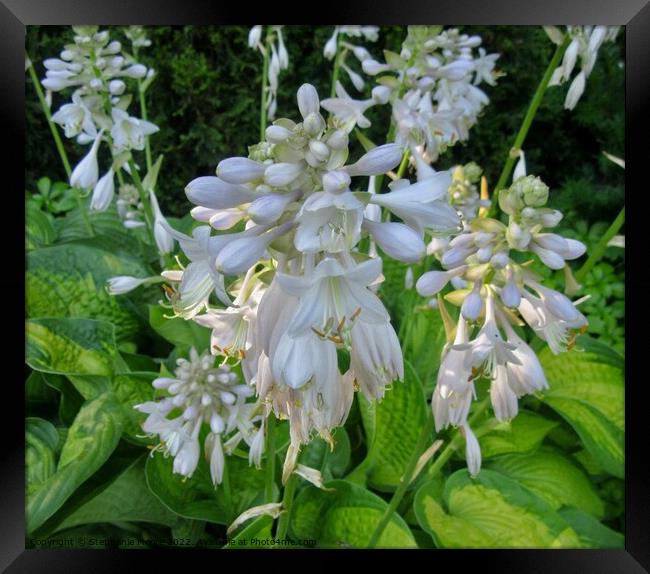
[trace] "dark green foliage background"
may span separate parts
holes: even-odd
[[[152,46],[142,50],[140,59],[159,73],[147,95],[150,117],[162,130],[151,139],[154,157],[162,152],[165,156],[158,192],[164,211],[180,217],[188,211],[183,189],[192,178],[212,173],[220,160],[231,155],[246,155],[247,147],[258,139],[261,55],[247,46],[248,27],[216,26],[149,27]],[[621,170],[602,156],[602,150],[624,156],[624,30],[615,43],[603,45],[583,97],[573,112],[562,110],[567,85],[548,90],[525,145],[529,173],[540,175],[552,188],[552,205],[566,211],[567,219],[585,219],[590,223],[611,219],[623,201]],[[486,51],[502,53],[497,66],[506,74],[495,88],[485,87],[491,101],[466,145],[458,146],[441,158],[441,167],[475,160],[483,167],[492,185],[496,182],[506,154],[554,48],[540,26],[463,26],[463,32],[481,35]],[[322,48],[332,32],[332,26],[288,26],[284,28],[291,68],[280,75],[277,117],[296,115],[295,91],[302,82],[314,83],[323,99],[330,90],[332,63],[322,57]],[[26,78],[27,119],[26,186],[32,190],[37,179],[47,173],[54,181],[65,177],[32,86]],[[43,58],[56,56],[72,35],[68,27],[27,27],[27,48],[40,78],[44,76]],[[366,46],[379,59],[383,48],[398,51],[406,31],[403,27],[381,27],[379,41]],[[367,133],[376,143],[384,138],[389,109],[383,105],[368,112],[373,124]],[[80,156],[78,145],[65,141],[72,163]],[[56,110],[65,100],[55,93],[53,106]],[[124,40],[121,30],[113,27],[111,36]],[[351,55],[351,66],[358,67]],[[366,93],[373,86],[367,82]]]

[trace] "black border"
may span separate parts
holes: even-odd
[[[4,339],[10,345],[0,378],[3,388],[2,423],[5,427],[0,444],[0,567],[8,572],[64,572],[112,571],[126,566],[152,569],[163,551],[105,552],[24,549],[24,449],[22,409],[11,408],[25,400],[22,388],[24,341],[11,334],[24,327],[24,255],[18,246],[24,246],[24,113],[24,41],[26,25],[61,24],[240,24],[257,22],[296,24],[372,23],[387,24],[440,23],[449,24],[607,24],[626,25],[626,188],[635,205],[633,210],[628,210],[626,259],[629,263],[643,247],[638,221],[648,212],[639,206],[650,190],[640,177],[646,174],[649,157],[646,131],[650,93],[650,9],[647,0],[551,0],[540,1],[502,0],[437,0],[431,3],[414,0],[387,1],[333,6],[314,3],[324,20],[314,23],[295,3],[285,12],[274,1],[262,4],[236,3],[223,4],[208,0],[177,2],[173,0],[4,0],[0,1],[0,132],[3,141],[2,174],[4,244],[0,285]],[[650,572],[650,462],[646,455],[647,417],[642,392],[647,383],[642,370],[634,370],[626,385],[626,519],[625,550],[507,550],[437,551],[425,567],[435,569],[451,566],[456,571],[478,566],[484,571],[576,573]],[[638,325],[649,324],[636,314],[647,309],[647,303],[632,308],[636,316],[626,323],[628,364],[635,364],[644,335],[635,333]],[[197,553],[214,558],[205,551],[193,551],[192,562],[177,552],[164,551],[164,559],[170,566],[177,561],[180,568],[199,568],[193,559]],[[640,282],[638,276],[627,274],[626,299]],[[287,562],[283,553],[284,568],[304,568],[309,562]],[[220,555],[210,568],[222,567],[224,556],[239,556],[229,553]],[[16,366],[16,376],[9,376],[6,365]],[[639,261],[639,273],[644,273],[648,267]]]

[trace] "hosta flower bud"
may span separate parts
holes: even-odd
[[[470,321],[476,321],[480,315],[483,308],[483,300],[480,293],[481,287],[481,282],[476,282],[473,289],[465,298],[461,307],[461,312],[464,318]]]
[[[102,131],[96,137],[94,142],[88,154],[77,164],[70,177],[70,184],[74,187],[78,187],[84,189],[94,188],[98,179],[98,169],[97,154],[99,145],[101,141]]]
[[[517,308],[521,301],[521,292],[517,284],[511,271],[505,285],[502,289],[500,295],[502,301],[505,306],[511,308]]]
[[[134,64],[122,72],[122,75],[132,78],[141,78],[146,77],[147,69],[144,65],[140,64]]]
[[[329,157],[330,151],[327,145],[320,141],[312,140],[309,144],[309,148],[312,154],[320,161],[325,161]]]
[[[567,93],[564,105],[565,109],[572,110],[580,99],[585,89],[586,81],[586,76],[583,70],[574,78]]]
[[[328,192],[333,193],[338,193],[348,189],[351,182],[350,176],[345,172],[341,170],[336,170],[334,171],[330,171],[324,174],[322,179],[323,189]]]
[[[111,94],[116,95],[120,95],[124,92],[125,88],[126,87],[124,82],[120,80],[112,80],[109,84],[109,90]]]
[[[251,48],[255,48],[260,43],[262,32],[262,25],[255,25],[250,29],[248,37],[248,46]]]
[[[271,143],[281,143],[285,141],[292,136],[292,132],[288,129],[279,125],[272,125],[267,127],[265,132],[267,141]]]
[[[116,276],[108,279],[106,287],[110,295],[117,295],[124,294],[129,292],[150,280],[152,278],[141,278],[129,276]]]
[[[425,255],[426,247],[422,239],[418,233],[405,224],[396,222],[378,223],[365,220],[363,224],[383,251],[395,259],[408,263],[414,263],[418,261]]]
[[[399,164],[402,156],[402,148],[397,144],[385,144],[372,149],[364,155],[355,163],[344,168],[350,176],[365,175],[380,175],[385,173]]]
[[[224,209],[234,207],[254,200],[258,196],[253,192],[244,186],[226,182],[217,177],[211,176],[203,176],[193,180],[186,186],[185,191],[188,198],[193,204],[213,209]]]
[[[98,181],[94,188],[90,204],[90,209],[96,211],[105,211],[110,206],[114,193],[114,173],[112,169],[109,169],[105,175]]]
[[[348,135],[345,131],[341,130],[337,130],[332,132],[327,139],[327,144],[331,149],[340,150],[348,147]]]
[[[372,99],[379,104],[386,104],[389,99],[391,91],[387,86],[383,86],[375,86],[372,90]]]
[[[297,95],[297,99],[299,110],[304,120],[306,120],[309,115],[313,114],[318,115],[319,113],[320,104],[318,94],[315,88],[310,84],[304,83],[298,90]]]
[[[258,198],[252,202],[247,211],[250,218],[258,224],[265,224],[272,223],[278,220],[288,205],[297,197],[297,193],[272,193]]]
[[[300,176],[304,169],[303,165],[294,163],[276,163],[267,167],[264,173],[264,181],[269,185],[273,187],[283,187],[293,182],[296,178]]]
[[[266,168],[265,164],[243,157],[234,157],[223,160],[218,164],[216,172],[221,179],[229,183],[238,184],[245,183],[259,179],[264,175]]]
[[[305,132],[311,136],[316,136],[324,130],[325,126],[325,122],[321,115],[317,112],[314,112],[307,115],[304,120],[303,124]]]

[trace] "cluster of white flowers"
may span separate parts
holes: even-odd
[[[584,92],[587,79],[593,70],[600,48],[604,42],[615,40],[620,27],[599,25],[600,26],[567,26],[566,33],[570,36],[571,40],[564,54],[561,65],[554,71],[548,86],[560,85],[569,80],[578,60],[580,61],[580,71],[574,78],[567,92],[564,107],[570,110],[574,108]],[[546,27],[545,29],[552,41],[559,45],[564,41],[564,34],[558,29],[554,27]]]
[[[415,185],[403,180],[393,182],[389,193],[378,194],[351,190],[351,177],[382,175],[399,164],[403,150],[397,143],[376,147],[348,166],[348,133],[327,124],[321,114],[318,94],[313,86],[304,83],[296,94],[302,122],[281,118],[267,128],[265,140],[249,148],[249,156],[225,159],[217,166],[217,177],[200,177],[187,184],[186,193],[193,205],[192,217],[207,224],[196,227],[191,238],[170,228],[190,262],[183,270],[166,271],[163,276],[178,285],[170,300],[176,313],[213,329],[212,352],[241,360],[246,381],[256,386],[258,396],[276,416],[290,420],[291,444],[285,463],[285,477],[293,470],[300,445],[309,441],[314,430],[329,441],[331,429],[345,422],[356,389],[372,400],[383,397],[385,386],[404,375],[401,349],[387,312],[373,290],[381,279],[382,259],[361,253],[358,242],[369,235],[386,254],[405,262],[418,261],[425,253],[424,232],[447,234],[461,230],[459,214],[443,199],[451,182],[450,172],[441,172]],[[370,207],[385,207],[404,222],[383,222],[367,215]],[[340,373],[336,350],[345,348],[350,356],[350,369]],[[246,223],[243,231],[213,235],[210,229],[228,230],[243,219]],[[227,309],[214,309],[208,300],[213,290]],[[244,277],[225,288],[225,275]]]
[[[436,430],[440,430],[450,425],[462,427],[466,438],[468,467],[472,474],[478,473],[481,461],[479,444],[466,419],[475,394],[474,379],[481,376],[491,379],[490,397],[496,418],[501,421],[511,420],[518,412],[518,397],[545,389],[548,385],[541,366],[534,352],[515,331],[513,325],[528,324],[536,334],[547,342],[552,352],[556,354],[574,345],[575,330],[586,327],[587,321],[566,296],[542,285],[541,280],[520,257],[511,257],[513,252],[536,254],[546,266],[570,273],[564,262],[584,255],[585,246],[578,241],[544,231],[556,226],[562,218],[561,212],[546,207],[549,189],[539,178],[525,175],[523,162],[519,162],[512,187],[499,193],[499,206],[510,217],[507,226],[498,220],[467,213],[463,216],[464,232],[451,239],[434,239],[428,249],[439,261],[442,269],[425,273],[417,281],[416,288],[422,296],[430,297],[437,294],[450,282],[456,289],[445,297],[461,309],[453,343],[445,347],[432,402]],[[461,186],[472,187],[462,167],[455,170],[450,192]]]
[[[410,26],[400,54],[384,50],[386,62],[382,64],[368,56],[362,59],[362,70],[372,76],[379,75],[376,86],[372,91],[372,97],[366,100],[353,100],[338,83],[336,87],[337,97],[323,101],[323,107],[332,113],[343,128],[349,131],[356,126],[369,127],[370,121],[363,115],[371,106],[391,102],[396,132],[395,141],[405,146],[419,149],[427,161],[434,161],[444,149],[468,138],[470,129],[476,122],[479,114],[489,101],[487,95],[478,87],[483,81],[493,86],[499,74],[494,68],[498,54],[488,54],[480,47],[481,37],[462,34],[456,29],[442,30],[438,27]]]
[[[259,49],[263,56],[270,47],[271,53],[269,60],[267,76],[268,80],[268,93],[265,104],[267,111],[267,116],[270,120],[274,119],[277,107],[277,100],[278,80],[280,71],[288,69],[289,65],[289,56],[284,41],[282,31],[283,26],[269,26],[267,32],[266,38],[264,44],[261,39],[264,28],[260,25],[256,25],[251,28],[248,38],[248,44],[250,48]]]
[[[135,407],[139,411],[148,415],[143,424],[143,430],[152,437],[159,437],[161,442],[151,453],[161,450],[174,458],[173,472],[190,478],[198,466],[200,454],[200,433],[204,424],[210,427],[203,443],[204,453],[208,461],[212,480],[215,486],[222,482],[224,466],[224,452],[229,453],[243,440],[250,446],[249,461],[259,466],[264,448],[264,423],[261,410],[256,403],[245,401],[255,392],[250,386],[242,383],[228,365],[215,366],[215,357],[207,351],[201,355],[192,347],[189,360],[178,358],[174,378],[160,377],[152,381],[153,388],[165,391],[165,396],[159,400],[146,402]]]
[[[127,111],[133,97],[127,90],[126,79],[142,80],[137,89],[143,94],[154,78],[154,71],[135,61],[134,56],[125,52],[120,41],[111,41],[108,31],[98,31],[98,26],[73,26],[74,43],[66,45],[59,58],[45,59],[46,77],[41,84],[49,91],[60,91],[73,87],[72,102],[63,104],[51,119],[62,127],[67,138],[75,138],[80,145],[92,144],[90,150],[77,164],[70,177],[70,185],[86,190],[92,190],[90,210],[103,211],[109,208],[115,195],[115,175],[122,181],[120,169],[130,174],[129,161],[132,157],[132,152],[144,150],[147,137],[160,129],[152,123],[130,115]],[[117,210],[127,228],[145,227],[143,199],[134,185],[121,183],[118,193]],[[149,178],[145,177],[143,183],[147,202],[151,208],[154,239],[161,255],[171,253],[174,244],[173,239],[161,224],[165,221]],[[140,48],[151,44],[142,26],[132,26],[125,29],[125,34],[131,42],[134,53]],[[98,152],[102,141],[108,145],[111,155],[111,163],[105,174],[99,178]]]
[[[335,26],[333,34],[326,43],[323,52],[324,56],[329,60],[332,60],[340,49],[339,59],[337,63],[340,68],[347,74],[354,87],[359,91],[364,90],[365,82],[361,75],[350,68],[347,62],[347,57],[352,53],[360,63],[372,57],[364,46],[350,43],[343,38],[346,37],[363,38],[370,42],[376,42],[378,38],[378,34],[379,28],[375,26]]]
[[[74,169],[70,179],[71,185],[88,190],[92,189],[91,209],[102,211],[108,208],[113,198],[115,189],[114,176],[118,169],[128,169],[127,163],[131,151],[144,149],[146,136],[158,131],[158,127],[147,121],[132,116],[126,111],[132,99],[132,95],[127,93],[127,80],[132,79],[145,79],[144,88],[153,78],[153,71],[136,62],[132,56],[124,53],[120,41],[110,40],[108,31],[98,31],[98,26],[73,26],[74,43],[66,45],[59,58],[53,58],[43,61],[47,71],[42,83],[47,90],[57,92],[74,87],[70,103],[63,104],[51,119],[63,127],[66,137],[73,138],[81,145],[92,144],[90,150]],[[101,142],[106,142],[110,147],[112,163],[104,175],[99,178],[98,152]],[[141,31],[133,37],[139,45],[146,45],[147,40]]]

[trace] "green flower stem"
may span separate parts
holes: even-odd
[[[292,509],[293,501],[298,482],[298,476],[293,472],[288,479],[284,490],[282,502],[283,509],[284,509],[278,520],[278,525],[276,538],[283,539],[287,537],[288,528]]]
[[[490,210],[488,217],[492,217],[496,213],[498,202],[498,192],[505,187],[514,167],[517,156],[513,156],[512,152],[520,150],[522,147],[528,132],[551,79],[553,72],[558,66],[571,39],[567,33],[562,43],[558,45],[533,96],[521,126],[514,141],[512,148],[508,151],[508,156],[494,190]]]
[[[131,156],[128,161],[130,175],[139,194],[144,210],[145,219],[154,245],[155,243],[153,232],[154,218],[149,198],[146,191],[145,191],[134,161]]]
[[[269,54],[269,44],[268,37],[264,47],[263,60],[262,85],[261,90],[260,115],[260,141],[264,141],[265,137],[265,132],[267,125],[267,113],[266,100],[268,85]]]
[[[408,166],[410,155],[410,150],[407,148],[404,152],[403,156],[396,175],[398,179],[402,178]]]
[[[273,489],[275,478],[275,462],[276,458],[275,449],[275,437],[276,421],[274,413],[270,413],[267,419],[267,434],[266,438],[267,442],[266,447],[267,458],[266,463],[265,492],[265,500],[269,503],[275,502]]]
[[[416,446],[406,468],[399,485],[392,497],[385,511],[370,538],[367,548],[374,548],[379,540],[381,535],[391,519],[398,506],[405,494],[411,482],[416,465],[426,446],[431,441],[431,419],[429,416],[426,423],[423,427]]]
[[[231,522],[234,518],[233,514],[231,490],[229,474],[229,466],[227,460],[224,466],[222,481],[221,486],[224,492],[224,497],[226,505],[226,510],[228,518],[228,522]]]
[[[148,120],[145,93],[142,87],[142,79],[138,77],[137,82],[141,114],[141,118],[146,121]],[[149,136],[145,136],[145,154],[147,169],[147,171],[150,171],[152,166],[152,159]],[[138,50],[134,45],[134,59],[138,62]]]
[[[582,266],[575,274],[575,278],[578,283],[581,283],[589,272],[602,257],[607,247],[609,242],[618,232],[624,223],[625,219],[625,208],[623,207],[613,222],[601,238],[596,246],[592,251],[586,262]]]
[[[35,72],[33,62],[30,57],[29,73],[43,111],[45,115],[63,165],[68,178],[70,178],[72,171],[59,133],[55,124],[52,120],[52,117],[50,109],[46,101],[39,81]]]

